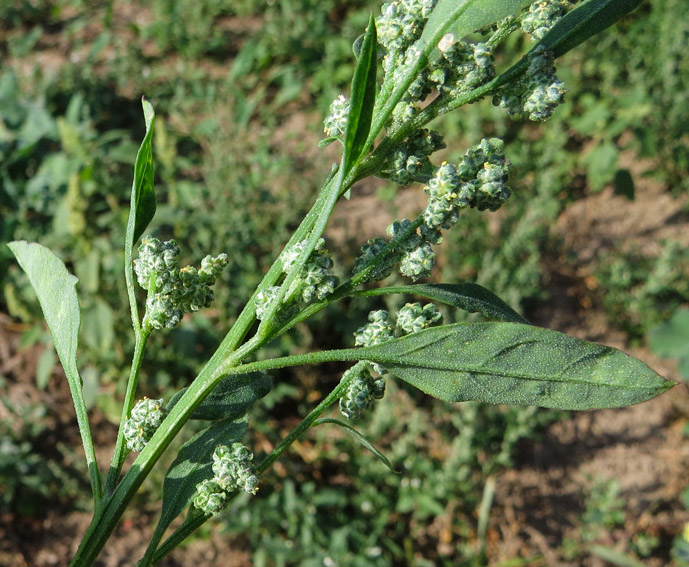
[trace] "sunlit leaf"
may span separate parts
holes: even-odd
[[[154,173],[152,155],[152,139],[155,115],[152,105],[143,97],[142,103],[146,128],[146,133],[137,154],[131,196],[130,217],[127,229],[127,241],[130,248],[139,239],[154,216],[156,209],[156,200],[153,182],[154,178]]]
[[[674,382],[664,379],[643,363],[616,349],[580,340],[551,330],[514,323],[479,323],[450,325],[428,329],[375,346],[359,349],[361,358],[379,363],[396,376],[425,392],[448,402],[479,401],[491,403],[524,404],[563,409],[583,409],[621,407],[645,401],[674,386]]]
[[[377,53],[377,40],[375,23],[371,15],[358,59],[352,82],[350,110],[345,134],[344,167],[347,172],[359,159],[366,151],[366,141],[370,131],[376,95]]]

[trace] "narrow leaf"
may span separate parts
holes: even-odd
[[[268,394],[272,387],[271,381],[268,375],[262,372],[250,372],[250,373],[230,375],[223,379],[194,411],[189,419],[207,420],[228,419],[235,419],[245,414],[251,405]],[[186,387],[176,393],[167,404],[166,411],[169,412],[184,394]]]
[[[333,424],[342,428],[351,436],[363,446],[376,456],[388,469],[397,474],[399,473],[383,453],[379,450],[361,433],[343,421],[332,418],[320,418],[313,422],[312,427],[324,424]]]
[[[351,103],[345,136],[344,165],[346,172],[357,162],[366,151],[366,142],[371,126],[376,95],[377,53],[377,39],[375,23],[371,15],[354,73],[351,88]]]
[[[586,40],[611,26],[624,16],[632,11],[640,4],[642,0],[588,0],[566,14],[543,38],[538,44],[553,52],[556,58],[566,53]]]
[[[20,265],[27,275],[41,306],[46,321],[51,332],[56,351],[65,372],[76,413],[95,497],[100,500],[101,492],[100,479],[93,447],[81,380],[77,366],[77,353],[80,312],[76,290],[77,278],[69,274],[63,262],[48,249],[36,243],[30,244],[25,241],[16,241],[8,244]]]
[[[36,243],[30,244],[24,241],[16,241],[8,244],[21,267],[26,273],[39,301],[45,318],[52,335],[56,350],[67,375],[68,380],[80,390],[81,386],[76,363],[80,314],[78,298],[76,292],[77,278],[69,274],[63,262],[48,249]]]
[[[202,481],[213,477],[212,468],[212,456],[217,444],[230,445],[234,442],[241,440],[247,429],[247,420],[223,420],[213,424],[193,437],[183,445],[167,473],[163,485],[163,498],[161,515],[149,547],[155,548],[174,519],[191,504],[196,494],[196,485]]]
[[[502,321],[529,324],[527,320],[514,310],[491,291],[479,285],[471,283],[461,284],[421,284],[378,288],[354,293],[358,296],[369,296],[400,293],[417,295],[455,307],[472,313],[479,312],[488,318],[495,319]]]
[[[449,402],[474,400],[491,403],[524,404],[563,409],[585,409],[619,407],[638,403],[655,397],[676,384],[658,375],[643,363],[615,349],[584,341],[550,330],[514,323],[479,323],[450,325],[428,329],[375,346],[358,349],[362,358],[382,365],[393,374],[428,394]]]
[[[427,22],[418,44],[419,49],[423,51],[430,45],[435,47],[444,35],[451,32],[459,39],[484,26],[498,21],[505,17],[516,13],[524,7],[532,3],[532,0],[439,0],[432,12]]]
[[[146,129],[146,133],[137,154],[131,195],[130,216],[127,231],[127,241],[129,249],[139,239],[154,216],[156,209],[156,202],[153,182],[154,178],[154,173],[152,157],[152,139],[155,114],[152,105],[143,97],[142,103]]]

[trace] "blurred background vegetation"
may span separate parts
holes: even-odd
[[[334,157],[315,148],[330,100],[347,90],[353,63],[351,44],[381,3],[368,0],[193,0],[165,1],[0,0],[0,309],[21,333],[21,346],[36,355],[34,383],[41,392],[54,387],[56,358],[30,288],[3,243],[19,238],[39,242],[55,251],[78,277],[82,316],[80,360],[87,402],[105,428],[116,421],[132,348],[121,253],[134,158],[144,130],[139,99],[144,92],[157,110],[154,153],[159,207],[151,229],[157,237],[177,239],[186,264],[226,250],[231,256],[211,310],[189,318],[169,334],[154,335],[144,364],[142,394],[165,395],[187,384],[217,344],[309,206]],[[447,117],[437,126],[448,138],[444,159],[455,159],[486,134],[504,137],[513,167],[514,196],[499,215],[468,215],[446,238],[436,279],[447,282],[474,281],[493,290],[537,323],[570,329],[586,322],[587,308],[606,314],[605,328],[621,332],[627,344],[639,346],[689,300],[689,246],[675,237],[623,246],[612,238],[583,260],[567,245],[569,236],[556,228],[559,220],[583,201],[604,191],[634,202],[642,178],[678,204],[673,222],[688,224],[686,192],[689,187],[689,59],[689,4],[684,0],[645,2],[631,16],[558,62],[571,94],[546,124],[514,122],[486,100]],[[544,426],[564,414],[527,408],[464,404],[458,412],[395,383],[362,428],[404,473],[395,476],[347,438],[319,429],[267,476],[258,499],[238,499],[220,523],[251,553],[253,566],[486,565],[486,528],[496,474],[511,467],[525,440],[537,438]],[[60,408],[16,402],[1,394],[0,514],[37,515],[46,501],[83,508],[77,450],[60,441],[48,443]],[[255,452],[270,446],[337,381],[343,368],[333,366],[275,374],[276,388],[253,415]],[[337,305],[270,348],[269,355],[352,344],[351,334],[378,303]],[[620,523],[616,486],[600,485],[582,505],[582,542],[596,542],[595,530]],[[671,541],[648,538],[625,549],[626,556],[669,558]],[[398,190],[382,182],[365,186],[392,215],[400,208]],[[334,235],[336,257],[344,273],[360,244]],[[662,328],[666,335],[687,337],[689,322]],[[569,561],[578,558],[579,548],[570,542],[557,552]],[[515,37],[507,43],[512,54],[528,49],[527,40]],[[565,321],[549,316],[568,294]],[[0,389],[10,390],[14,377],[0,375]],[[683,356],[680,347],[661,356]],[[449,322],[462,314],[446,313]]]

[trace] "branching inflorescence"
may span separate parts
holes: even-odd
[[[415,282],[431,275],[435,262],[435,247],[468,209],[496,211],[510,198],[509,167],[503,140],[489,136],[477,142],[455,164],[432,157],[446,146],[442,134],[425,126],[438,115],[488,96],[511,115],[545,121],[562,101],[566,89],[556,75],[554,59],[630,10],[630,0],[587,0],[566,23],[573,1],[543,0],[516,14],[520,3],[497,0],[398,0],[383,4],[381,12],[354,46],[358,57],[350,99],[341,94],[333,102],[324,123],[328,143],[338,139],[344,148],[341,163],[333,168],[314,205],[268,272],[213,356],[190,384],[164,407],[162,398],[134,401],[147,338],[152,331],[175,328],[186,314],[209,306],[214,298],[212,287],[229,261],[226,254],[204,257],[200,267],[180,267],[177,243],[144,236],[137,259],[131,262],[133,248],[155,213],[152,160],[153,107],[144,100],[146,134],[137,158],[125,252],[125,269],[136,344],[115,451],[103,488],[76,362],[79,309],[74,279],[56,256],[40,246],[16,241],[10,245],[37,292],[69,382],[85,449],[96,507],[93,521],[72,563],[73,567],[91,567],[142,481],[189,418],[210,423],[182,446],[165,479],[161,517],[140,567],[151,567],[210,517],[220,512],[238,492],[257,493],[260,474],[310,427],[332,421],[352,431],[347,423],[317,418],[335,403],[347,419],[356,419],[385,393],[388,368],[409,384],[448,402],[471,400],[494,403],[528,404],[565,409],[618,407],[650,399],[672,385],[639,362],[618,351],[534,327],[491,292],[474,284],[422,284],[362,290],[357,287],[387,278],[395,270]],[[340,282],[322,236],[335,204],[358,180],[373,174],[403,187],[420,182],[428,201],[416,218],[393,221],[382,236],[364,242],[347,281]],[[376,309],[354,335],[354,348],[264,359],[255,354],[263,346],[329,304],[348,296],[409,293],[498,320],[488,323],[444,325],[436,304],[407,303],[395,315]],[[255,467],[252,452],[240,442],[247,429],[247,409],[271,389],[267,370],[299,364],[331,361],[352,362],[337,386]],[[537,44],[504,73],[496,72],[495,49],[520,26]],[[145,315],[139,319],[133,276],[147,293]],[[173,521],[188,508],[186,518],[166,541],[161,540]],[[120,478],[128,451],[139,453],[133,466]],[[376,74],[382,59],[383,78]]]

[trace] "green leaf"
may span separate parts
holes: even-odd
[[[152,219],[156,210],[156,202],[153,182],[154,178],[154,173],[152,157],[152,138],[155,115],[152,105],[143,97],[142,103],[146,129],[146,133],[137,154],[131,195],[130,214],[127,230],[127,244],[130,249],[141,236]]]
[[[227,419],[215,423],[206,429],[197,434],[183,445],[167,473],[163,485],[163,499],[160,519],[148,548],[156,548],[165,532],[173,520],[190,505],[196,494],[196,487],[198,483],[213,477],[212,468],[212,456],[215,449],[218,444],[228,445],[240,441],[247,429],[247,420],[237,420]]]
[[[584,341],[551,330],[514,323],[478,323],[449,325],[428,329],[375,346],[358,349],[361,359],[379,363],[396,376],[427,393],[448,402],[479,401],[497,404],[524,404],[572,410],[618,407],[635,404],[649,399],[676,385],[657,374],[644,364],[615,349]]]
[[[30,244],[24,241],[16,241],[8,244],[21,267],[26,273],[40,303],[45,319],[51,332],[57,354],[65,371],[75,405],[83,403],[81,383],[77,367],[77,357],[78,335],[80,323],[80,311],[76,290],[77,278],[69,274],[63,262],[48,249],[36,243]]]
[[[644,564],[638,561],[634,558],[611,547],[599,545],[592,545],[590,548],[591,553],[601,558],[606,562],[618,567],[644,567]]]
[[[361,296],[369,296],[400,293],[417,295],[455,307],[472,313],[479,312],[488,318],[495,319],[502,321],[529,324],[527,320],[514,310],[491,291],[479,285],[471,283],[461,284],[422,284],[386,287],[357,292],[352,295]]]
[[[417,46],[420,50],[425,51],[427,46],[431,45],[435,47],[444,35],[451,32],[459,39],[484,26],[498,21],[505,17],[516,13],[524,7],[532,3],[532,0],[439,0],[428,20]]]
[[[345,134],[344,167],[346,173],[359,160],[366,151],[366,141],[370,132],[376,95],[377,53],[377,39],[375,23],[372,15],[371,15],[353,77],[351,89],[351,105]]]
[[[250,373],[230,375],[222,379],[219,383],[200,405],[195,409],[190,419],[206,420],[229,419],[236,419],[244,414],[252,404],[266,395],[271,390],[272,384],[268,375],[262,372],[250,372]],[[169,402],[166,409],[168,413],[186,391],[186,388],[177,392]]]
[[[24,241],[17,241],[7,244],[26,273],[40,303],[45,319],[51,332],[56,351],[65,372],[73,402],[90,475],[94,498],[98,503],[102,497],[101,481],[91,435],[81,378],[77,366],[77,353],[80,312],[76,290],[77,278],[69,274],[63,262],[48,249],[36,243],[30,244]]]
[[[588,0],[566,14],[543,38],[538,44],[553,52],[556,58],[566,53],[586,40],[611,26],[624,16],[632,11],[640,4],[642,0]]]
[[[312,427],[324,424],[333,424],[343,428],[346,432],[377,457],[388,469],[397,474],[399,473],[383,453],[379,450],[361,433],[343,421],[332,418],[320,418],[313,422]]]

